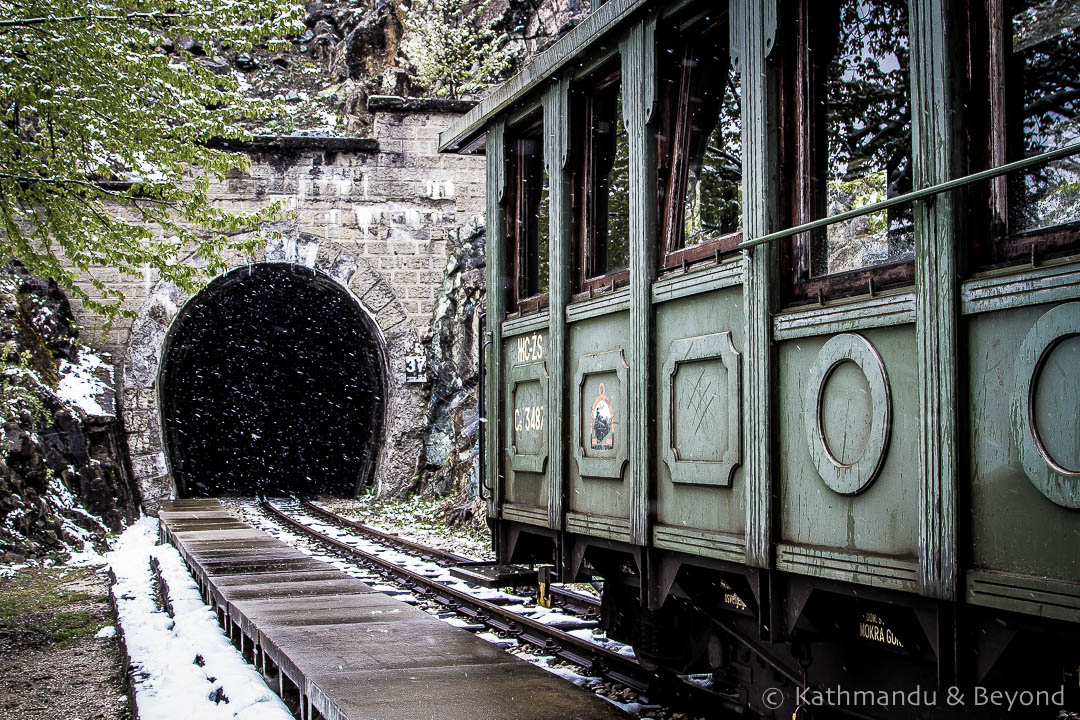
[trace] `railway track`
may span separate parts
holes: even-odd
[[[634,658],[575,634],[571,630],[583,630],[598,625],[588,615],[597,611],[596,599],[563,590],[561,597],[569,611],[576,602],[584,606],[585,618],[578,622],[546,623],[524,615],[500,597],[478,597],[464,581],[456,581],[451,585],[311,527],[301,519],[264,500],[259,507],[275,522],[322,545],[336,555],[370,569],[423,599],[435,602],[473,623],[539,648],[545,654],[580,667],[589,675],[623,685],[664,704],[708,711],[713,718],[717,710],[734,710],[740,705],[737,697],[717,692],[674,676],[656,674],[641,667]],[[297,505],[299,510],[322,521],[398,550],[404,549],[444,566],[469,559],[376,530],[342,517],[316,505],[304,502]]]
[[[304,499],[299,499],[300,505],[305,511],[341,528],[359,533],[378,542],[410,552],[445,567],[472,562],[474,559],[412,541],[377,529],[349,519]],[[592,616],[598,616],[600,609],[600,602],[598,598],[573,591],[561,586],[553,585],[548,588],[548,593],[555,604],[577,613]]]

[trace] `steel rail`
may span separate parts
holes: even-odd
[[[448,564],[456,564],[474,562],[474,559],[437,548],[424,545],[390,533],[385,532],[344,517],[330,510],[315,504],[303,498],[299,498],[299,502],[304,509],[333,523],[356,531],[362,534],[374,537],[388,544],[406,548],[415,552],[424,557]]]
[[[777,240],[782,239],[837,223],[875,213],[896,206],[923,199],[985,180],[1001,176],[1013,171],[1080,154],[1080,143],[1074,143],[1060,148],[982,171],[974,173],[896,196],[880,202],[854,209],[743,241],[738,245],[738,249],[748,249]]]
[[[637,661],[565,632],[426,577],[311,528],[264,500],[260,505],[273,519],[371,567],[388,576],[419,596],[436,601],[457,613],[497,631],[511,635],[523,642],[529,643],[558,658],[584,668],[591,674],[620,683],[642,693],[655,693],[687,699],[691,702],[720,704],[733,711],[741,710],[742,706],[736,698],[678,681],[667,680],[643,669]]]
[[[346,555],[359,559],[366,564],[375,566],[399,581],[403,586],[424,597],[433,599],[463,615],[499,631],[508,633],[520,639],[542,648],[560,658],[591,669],[605,669],[611,678],[644,693],[651,682],[641,680],[642,670],[636,661],[600,647],[587,641],[512,612],[496,604],[476,598],[468,593],[435,581],[382,558],[354,547],[309,527],[265,501],[262,506],[275,520],[312,537]]]
[[[414,551],[424,557],[428,557],[450,565],[475,562],[474,558],[469,558],[403,538],[397,535],[385,532],[345,517],[302,498],[298,499],[304,509],[325,519],[330,522],[376,538],[388,544],[403,547]],[[549,594],[562,601],[563,606],[585,612],[599,612],[601,602],[596,598],[553,585],[548,588]]]

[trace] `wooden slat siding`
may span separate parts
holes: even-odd
[[[952,194],[941,194],[932,201],[915,203],[915,307],[920,419],[919,488],[920,520],[920,592],[927,596],[950,600],[957,597],[957,465],[958,441],[956,381],[957,336],[956,329],[959,307]],[[954,176],[955,152],[949,117],[952,107],[949,77],[949,49],[945,34],[947,22],[944,0],[912,0],[910,6],[913,164],[915,189],[943,182]]]
[[[654,545],[659,548],[672,550],[739,563],[745,558],[745,537],[719,532],[677,527],[656,525],[653,529]]]
[[[484,131],[491,118],[516,103],[522,96],[545,82],[561,68],[568,64],[591,45],[612,31],[636,10],[652,0],[610,0],[595,10],[577,26],[546,50],[535,57],[528,65],[489,95],[440,134],[440,152],[456,152],[472,138]]]
[[[626,519],[585,513],[568,512],[566,516],[567,531],[578,534],[599,537],[615,541],[628,543],[632,542],[630,528]]]
[[[530,315],[522,318],[516,318],[512,320],[508,320],[502,323],[502,336],[504,341],[511,337],[524,334],[539,332],[547,329],[549,318],[547,312]]]
[[[835,549],[810,547],[781,543],[777,547],[776,569],[811,576],[828,578],[914,593],[918,588],[919,567],[917,562],[896,558],[860,553],[850,553]]]
[[[652,295],[654,304],[722,289],[743,284],[744,264],[741,257],[733,261],[726,261],[720,265],[714,267],[694,270],[657,281],[653,286]]]
[[[649,141],[649,128],[656,100],[655,33],[656,17],[646,17],[632,24],[621,43],[623,116],[629,140],[630,262],[630,378],[627,409],[629,452],[630,530],[631,542],[640,545],[648,544],[654,449],[652,429],[654,416],[653,370],[650,362],[653,337],[653,310],[651,300],[651,282],[655,274],[656,255],[655,250],[656,214],[655,143]]]
[[[548,525],[547,513],[542,509],[535,508],[504,503],[501,509],[503,519],[518,522],[545,527]]]
[[[1048,579],[993,571],[972,570],[966,573],[966,599],[969,603],[1013,611],[1019,611],[1075,623],[1080,621],[1080,584],[1057,581]]]
[[[569,173],[567,169],[569,121],[569,81],[564,77],[549,87],[543,98],[543,135],[544,161],[548,175],[550,212],[549,231],[549,245],[549,316],[547,357],[549,378],[546,416],[549,453],[549,474],[548,523],[550,528],[559,529],[563,527],[564,502],[566,475],[564,446],[565,396],[564,388],[568,382],[566,370],[567,324],[564,309],[570,299],[572,264]]]
[[[1046,267],[1010,273],[1006,275],[972,280],[961,285],[961,313],[968,314],[997,311],[1010,308],[1080,299],[1080,269],[1074,264]]]
[[[504,235],[505,222],[503,202],[505,197],[505,125],[501,122],[495,122],[490,127],[486,140],[486,224],[487,276],[486,280],[487,326],[491,341],[487,346],[485,387],[486,391],[486,464],[487,478],[480,480],[489,486],[488,516],[497,517],[502,489],[499,482],[503,446],[499,430],[502,411],[502,326],[505,309],[506,289],[504,283],[505,250]]]
[[[818,335],[854,332],[877,327],[885,327],[915,323],[915,304],[914,293],[909,292],[860,300],[856,302],[823,307],[815,306],[811,308],[788,311],[775,316],[773,322],[774,340],[778,341]]]
[[[565,308],[565,315],[568,322],[572,323],[582,320],[628,310],[630,305],[630,288],[626,287],[600,296],[592,299],[575,302]]]
[[[771,337],[771,314],[775,306],[775,279],[773,270],[777,265],[776,243],[747,251],[744,294],[746,336],[743,401],[746,492],[746,560],[749,565],[765,568],[771,567],[773,469],[771,448],[775,445],[774,404],[770,390],[774,359]],[[774,104],[770,99],[775,87],[774,71],[766,59],[772,40],[767,20],[775,15],[758,0],[733,0],[732,7],[738,13],[732,28],[746,28],[735,37],[741,62],[743,144],[743,197],[756,199],[743,204],[745,236],[758,237],[776,229],[777,145]]]

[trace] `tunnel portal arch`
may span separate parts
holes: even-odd
[[[423,387],[406,382],[406,358],[419,351],[418,331],[388,278],[355,248],[298,231],[291,222],[280,229],[280,238],[269,243],[253,257],[238,256],[227,261],[229,272],[254,264],[291,263],[313,269],[320,278],[332,280],[352,298],[377,327],[385,353],[386,390],[381,444],[375,461],[374,481],[380,493],[398,488],[412,476],[424,445],[421,433],[425,416]],[[152,286],[137,313],[124,346],[119,380],[121,412],[132,473],[139,487],[144,511],[156,516],[161,501],[179,494],[166,457],[159,387],[166,341],[175,321],[191,296],[170,282],[159,280]],[[193,254],[182,261],[197,266],[205,265],[205,261]]]
[[[378,326],[348,292],[325,274],[296,263],[262,263],[241,267],[219,277],[183,305],[165,338],[158,386],[164,448],[178,496],[183,497],[228,494],[283,493],[353,495],[371,481],[381,445],[386,395],[386,353]]]

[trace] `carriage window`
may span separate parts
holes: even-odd
[[[741,239],[742,202],[741,193],[741,166],[740,77],[729,46],[727,12],[699,6],[696,10],[679,15],[666,30],[660,62],[661,117],[657,136],[659,213],[661,245],[660,268],[713,256],[716,251],[733,251]]]
[[[629,142],[622,116],[622,100],[619,71],[616,66],[582,84],[573,97],[575,126],[585,130],[574,135],[573,216],[576,266],[574,276],[575,291],[609,288],[626,281],[629,259]]]
[[[974,3],[967,24],[971,29],[968,103],[983,124],[970,138],[970,172],[1004,164],[1080,141],[1080,9],[1068,3],[995,0]],[[974,266],[979,267],[1073,252],[1080,246],[1080,158],[1074,156],[1009,174],[969,189],[970,199]],[[995,36],[987,28],[1001,28]]]
[[[912,177],[909,72],[908,14],[905,0],[848,0],[814,3],[796,0],[785,5],[785,31],[799,36],[784,61],[787,147],[789,158],[785,165],[795,169],[794,185],[788,207],[791,224],[799,224],[869,205],[912,190]],[[824,230],[795,238],[790,258],[796,298],[866,292],[869,280],[878,287],[910,281],[915,237],[910,205],[827,226]]]
[[[547,175],[544,169],[541,118],[536,118],[524,130],[511,135],[508,148],[510,168],[509,187],[508,235],[513,269],[512,289],[514,305],[518,311],[536,310],[546,303],[549,267],[548,256],[548,224],[549,212]]]
[[[1080,141],[1080,9],[1067,2],[1013,2],[1011,9],[1011,51],[1006,72],[1007,145],[1011,161],[1051,150]],[[1080,158],[1074,156],[1020,174],[1009,181],[1010,225],[1018,232],[1055,227],[1080,221]]]

